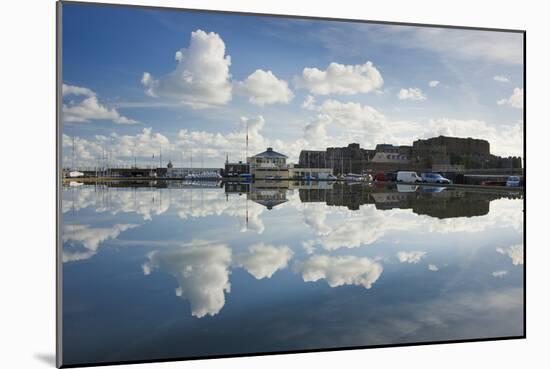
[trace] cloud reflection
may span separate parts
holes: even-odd
[[[63,254],[62,256],[63,262],[69,262],[89,259],[96,254],[99,247],[102,243],[109,239],[116,239],[120,233],[138,226],[137,224],[116,224],[110,227],[93,227],[89,225],[81,224],[65,224],[63,228],[63,233],[62,238],[63,244]],[[80,248],[81,245],[84,249]]]
[[[148,255],[148,260],[143,266],[144,275],[148,275],[153,271],[157,269],[170,274],[175,277],[179,285],[175,292],[179,296],[189,301],[192,315],[199,318],[209,315],[214,316],[222,309],[225,303],[225,294],[230,292],[229,274],[232,257],[231,250],[227,245],[201,241],[194,241],[179,248],[171,250],[154,251]]]
[[[297,265],[296,269],[302,273],[303,280],[306,282],[314,282],[324,278],[331,287],[336,287],[344,285],[360,285],[368,289],[372,288],[372,284],[376,282],[382,273],[383,269],[381,264],[366,257],[346,256],[338,256],[316,255],[311,257],[304,262]]]
[[[152,220],[153,215],[157,216],[162,214],[170,208],[172,200],[169,192],[147,187],[110,188],[106,188],[99,186],[81,186],[77,189],[65,190],[62,205],[62,212],[65,213],[72,211],[77,211],[88,208],[92,208],[96,213],[108,213],[115,215],[122,213],[134,213],[139,215],[145,220]]]
[[[400,251],[397,253],[397,257],[400,263],[411,263],[415,264],[419,262],[420,262],[421,259],[425,257],[427,253],[423,251],[412,251],[408,252],[404,251]]]
[[[499,247],[495,250],[499,253],[502,254],[509,256],[512,260],[513,265],[523,265],[524,261],[523,245],[519,244],[504,248]]]
[[[270,278],[278,270],[286,268],[290,259],[293,257],[293,251],[287,246],[273,246],[262,243],[258,243],[250,246],[247,252],[238,256],[237,261],[238,265],[244,268],[253,276],[257,279]]]
[[[417,215],[406,209],[379,210],[372,205],[365,205],[352,212],[345,207],[339,207],[319,206],[319,203],[305,203],[297,208],[302,214],[304,224],[314,231],[317,237],[307,243],[307,249],[312,251],[317,245],[328,251],[344,248],[354,248],[371,245],[380,240],[387,235],[399,232],[408,232],[423,229],[426,233],[443,234],[468,233],[478,233],[493,227],[497,228],[509,227],[518,232],[522,232],[523,222],[523,214],[518,210],[517,203],[508,199],[499,199],[491,201],[491,212],[483,217],[477,217],[474,222],[468,217],[439,219],[424,215]]]
[[[497,278],[501,278],[505,276],[506,274],[507,276],[508,271],[504,270],[498,270],[500,271],[496,271],[492,272],[492,276]]]

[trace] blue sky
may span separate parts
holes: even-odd
[[[523,148],[523,34],[515,33],[446,29],[223,14],[74,4],[63,5],[63,106],[64,159],[66,166],[72,163],[72,140],[74,136],[76,165],[93,166],[108,151],[112,164],[131,165],[134,155],[141,164],[146,164],[162,150],[165,161],[170,158],[177,166],[189,165],[191,155],[209,166],[221,167],[227,153],[232,160],[243,160],[246,124],[250,135],[250,152],[263,151],[267,145],[285,153],[294,161],[302,148],[317,149],[357,142],[363,147],[372,148],[378,143],[411,144],[413,140],[441,134],[488,139],[493,153],[500,155],[521,155]]]

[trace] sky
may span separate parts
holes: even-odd
[[[250,156],[270,147],[289,156],[289,161],[296,162],[301,149],[323,150],[327,147],[345,146],[353,142],[371,150],[378,143],[411,144],[414,140],[442,135],[488,139],[493,154],[504,156],[523,156],[523,33],[451,29],[273,17],[64,3],[62,16],[63,132],[63,166],[93,167],[108,160],[111,166],[158,165],[171,161],[177,166],[222,167],[227,157],[231,161],[246,160],[245,136],[248,129]]]

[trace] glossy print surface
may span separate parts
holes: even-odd
[[[412,343],[427,341],[472,339],[523,335],[523,198],[516,193],[459,190],[425,186],[295,182],[282,181],[260,184],[170,181],[73,185],[63,187],[63,274],[64,364],[70,364],[178,358],[360,346]]]

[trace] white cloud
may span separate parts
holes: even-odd
[[[317,117],[306,125],[304,132],[304,138],[311,148],[324,149],[328,146],[346,145],[351,142],[361,142],[363,147],[371,147],[385,139],[383,138],[387,133],[387,120],[384,115],[372,107],[353,102],[344,103],[333,99],[329,99],[318,105],[312,105],[310,109],[318,112]],[[328,129],[333,126],[338,135],[330,135],[330,144],[328,141],[329,136]]]
[[[65,96],[73,95],[78,96],[94,96],[95,94],[92,90],[88,88],[71,85],[63,84],[62,87],[62,95]]]
[[[312,255],[315,250],[315,241],[313,240],[302,241],[302,246],[307,255]]]
[[[370,40],[385,44],[396,44],[404,48],[423,49],[434,52],[446,59],[480,61],[495,64],[521,64],[523,60],[523,35],[519,33],[509,33],[485,31],[481,32],[475,30],[467,31],[460,29],[450,29],[427,27],[416,27],[412,26],[392,27],[380,25],[370,26],[366,35]]]
[[[170,152],[177,153],[178,159],[184,152],[188,166],[191,150],[194,160],[204,160],[206,166],[221,166],[228,153],[230,160],[244,160],[245,150],[246,121],[249,127],[249,154],[264,151],[268,146],[289,155],[289,162],[296,162],[302,149],[324,149],[328,146],[345,146],[351,142],[359,142],[363,148],[373,148],[377,143],[384,142],[409,145],[416,139],[445,135],[482,138],[490,141],[492,154],[508,156],[512,155],[521,156],[523,151],[523,122],[499,126],[478,120],[461,120],[445,118],[419,121],[399,121],[391,120],[373,107],[353,102],[341,102],[330,98],[319,104],[311,103],[311,109],[316,113],[310,121],[303,125],[303,137],[291,140],[269,139],[263,134],[266,121],[262,116],[252,117],[243,117],[239,122],[235,122],[234,128],[223,133],[199,130],[181,129],[176,137],[169,138],[148,128],[136,135],[121,135],[115,134],[86,139],[76,138],[76,152],[77,165],[95,166],[104,149],[111,151],[116,164],[133,164],[134,151],[141,163],[151,164],[151,157],[154,152],[156,158],[162,146],[163,158],[168,158]],[[64,135],[64,163],[71,164],[72,141],[70,137]]]
[[[332,229],[327,223],[326,225],[326,219],[329,212],[327,210],[325,204],[319,203],[308,203],[301,209],[302,211],[305,224],[310,227],[315,231],[316,235],[322,236],[331,233]],[[312,243],[310,243],[314,240],[308,240],[306,244],[306,249],[311,249]]]
[[[465,30],[452,29],[409,27],[416,33],[415,37],[417,41],[416,46],[437,51],[446,57],[470,60],[484,60],[490,62],[496,62],[506,64],[521,64],[523,61],[523,42],[521,34],[494,32],[464,31]]]
[[[62,238],[63,244],[63,253],[62,258],[64,262],[78,261],[88,259],[95,255],[100,245],[107,240],[116,238],[124,231],[137,227],[137,224],[115,224],[110,227],[94,227],[84,224],[71,224],[65,223],[63,227]],[[84,250],[79,247],[82,246]]]
[[[464,120],[444,118],[415,121],[403,121],[391,120],[373,107],[353,102],[346,103],[331,99],[327,99],[318,105],[312,105],[312,109],[325,116],[321,125],[319,121],[319,116],[309,124],[313,128],[322,128],[315,131],[319,134],[314,137],[325,137],[325,140],[317,140],[324,145],[327,140],[324,134],[331,139],[330,146],[346,145],[351,142],[360,142],[362,147],[373,148],[377,143],[388,142],[396,144],[410,145],[414,140],[421,138],[428,138],[440,135],[446,135],[465,138],[470,137],[480,138],[489,140],[492,154],[508,156],[512,155],[521,156],[523,151],[523,122],[518,122],[513,124],[501,125],[490,124],[481,120]],[[317,144],[317,148],[325,148]]]
[[[440,83],[441,82],[437,80],[433,80],[429,82],[429,86],[431,87],[435,87],[439,85]]]
[[[249,247],[247,252],[238,256],[237,261],[238,265],[244,268],[253,276],[257,279],[270,278],[278,270],[286,268],[290,259],[292,258],[293,254],[292,250],[287,246],[275,246],[258,243]]]
[[[511,107],[519,109],[523,109],[523,103],[524,97],[523,92],[523,88],[518,87],[514,89],[512,94],[509,98],[505,98],[497,101],[498,106],[499,105],[507,105]]]
[[[144,128],[141,132],[135,135],[124,135],[120,136],[116,134],[111,136],[116,143],[116,153],[122,156],[132,157],[134,153],[137,155],[151,157],[154,153],[157,157],[161,149],[161,148],[168,149],[170,148],[170,142],[167,137],[157,132],[153,132],[152,128]]]
[[[523,245],[519,244],[504,248],[500,247],[496,249],[497,252],[501,254],[509,256],[512,260],[512,264],[515,265],[523,265],[524,262]]]
[[[116,133],[106,136],[97,135],[92,139],[86,139],[79,137],[75,137],[74,141],[75,153],[75,166],[83,166],[94,167],[103,156],[109,154],[111,165],[121,165],[133,163],[134,155],[143,163],[146,159],[147,165],[151,165],[152,156],[154,153],[157,158],[161,148],[166,153],[170,148],[170,142],[167,137],[159,133],[153,132],[152,128],[143,128],[141,132],[134,135],[119,135]],[[72,163],[72,152],[73,142],[72,137],[64,134],[62,138],[63,152],[63,164],[67,165]],[[158,164],[158,159],[154,164]]]
[[[292,91],[290,90],[286,81],[278,79],[271,71],[266,71],[258,69],[247,77],[244,81],[238,83],[238,90],[243,94],[249,96],[249,101],[254,104],[261,106],[278,103],[288,104],[293,99],[294,95]]]
[[[315,119],[307,124],[304,129],[304,138],[310,146],[321,148],[326,147],[328,142],[327,127],[332,121],[331,116],[324,114],[319,114]]]
[[[75,153],[76,165],[92,167],[97,165],[97,160],[102,157],[104,150],[111,154],[111,164],[124,165],[133,164],[134,154],[142,165],[155,165],[159,164],[158,155],[162,149],[165,164],[171,153],[177,153],[177,158],[181,158],[181,153],[186,155],[187,166],[191,153],[191,149],[195,164],[199,160],[204,162],[204,166],[221,166],[227,153],[232,160],[244,159],[245,148],[246,125],[248,121],[249,149],[249,154],[263,151],[268,147],[288,147],[287,143],[277,140],[268,140],[261,134],[266,120],[261,116],[255,117],[242,117],[236,124],[235,130],[223,134],[204,131],[192,131],[185,129],[180,130],[172,140],[150,128],[144,128],[141,133],[134,135],[121,135],[114,133],[108,136],[97,136],[87,139],[75,137]],[[63,135],[63,163],[70,166],[72,158],[72,137]],[[152,154],[154,154],[157,161],[152,162]]]
[[[428,268],[430,271],[434,271],[434,272],[439,270],[439,268],[434,264],[430,264],[429,263]]]
[[[231,100],[232,90],[231,75],[229,69],[231,62],[230,56],[225,54],[225,43],[219,35],[213,32],[207,33],[199,29],[191,33],[189,48],[176,51],[175,58],[177,64],[176,69],[160,79],[156,79],[148,72],[144,73],[141,82],[147,88],[146,92],[151,96],[166,97],[175,99],[194,108],[203,108],[225,104]]]
[[[508,271],[504,270],[498,270],[500,271],[496,271],[492,272],[492,276],[496,278],[501,278],[507,275]]]
[[[315,103],[315,97],[311,95],[308,95],[302,104],[302,108],[309,110],[313,110],[316,108]]]
[[[397,257],[400,263],[413,263],[415,264],[421,261],[421,259],[425,257],[427,253],[423,251],[412,251],[408,252],[404,251],[400,251],[397,253]]]
[[[175,292],[177,296],[187,299],[190,303],[192,315],[199,318],[209,315],[214,316],[225,306],[225,292],[230,293],[229,268],[231,261],[231,249],[225,245],[202,241],[194,241],[177,249],[156,251],[148,255],[148,260],[143,266],[144,275],[150,274],[153,270],[157,269],[170,274],[175,277],[179,285]]]
[[[381,87],[384,81],[380,73],[374,66],[372,62],[369,61],[361,65],[346,65],[335,63],[330,63],[326,70],[321,70],[317,68],[303,68],[302,76],[294,78],[294,83],[297,88],[305,88],[311,93],[317,95],[337,94],[344,95],[352,95],[362,93],[368,93]]]
[[[490,149],[492,154],[507,156],[513,155],[518,156],[523,156],[523,122],[518,122],[513,124],[501,125],[490,124],[485,121],[473,119],[469,120],[464,120],[444,118],[438,119],[431,119],[426,122],[420,123],[415,123],[409,127],[421,133],[416,138],[426,138],[443,135],[466,138],[471,137],[488,140],[490,144]]]
[[[523,34],[510,32],[499,32],[429,27],[379,25],[375,24],[351,23],[312,32],[308,35],[321,42],[323,46],[338,55],[356,57],[360,55],[366,42],[394,48],[429,51],[432,57],[446,63],[466,61],[484,62],[492,65],[496,64],[517,65],[523,63]]]
[[[271,144],[263,137],[262,132],[265,124],[265,120],[262,115],[254,117],[241,117],[238,126],[235,130],[224,134],[201,131],[191,131],[184,129],[179,131],[175,144],[179,148],[184,151],[189,151],[193,147],[197,156],[199,152],[203,156],[205,161],[215,161],[221,164],[225,158],[226,152],[233,161],[240,157],[244,160],[246,146],[245,141],[248,126],[249,148],[249,155],[263,151]]]
[[[352,130],[361,130],[377,128],[382,125],[386,119],[384,115],[374,108],[370,106],[352,102],[344,103],[336,100],[328,99],[323,102],[319,107],[319,111],[330,116],[335,120],[333,121],[341,127],[339,128],[348,128]]]
[[[135,124],[139,122],[121,115],[115,108],[109,108],[99,102],[96,94],[88,88],[63,84],[62,91],[64,97],[73,96],[83,96],[83,99],[76,101],[71,100],[63,104],[62,111],[62,118],[64,122],[69,122],[80,123],[89,122],[93,120],[104,120],[111,121],[118,124]]]
[[[296,269],[302,273],[303,280],[306,282],[314,282],[324,278],[331,287],[336,287],[344,285],[360,285],[368,289],[372,288],[372,284],[376,282],[382,273],[383,269],[382,265],[366,257],[344,256],[337,256],[333,257],[325,255],[316,255],[311,257],[304,262],[297,265]]]
[[[421,89],[419,88],[401,88],[397,96],[401,100],[415,100],[419,101],[426,100],[427,98],[423,93]]]
[[[510,79],[506,76],[499,75],[495,75],[493,78],[495,81],[500,82],[506,83],[510,81]]]

